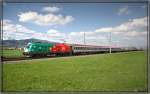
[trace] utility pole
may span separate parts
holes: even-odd
[[[84,46],[86,44],[85,37],[85,31],[84,34]]]
[[[16,39],[16,48],[14,49],[18,49],[18,43]],[[16,33],[18,31],[16,27]]]
[[[109,51],[111,55],[111,32],[110,30],[110,34],[109,43]]]
[[[66,43],[66,40],[64,38],[64,43]]]
[[[59,39],[64,42],[62,43],[66,43],[66,40],[65,39]]]

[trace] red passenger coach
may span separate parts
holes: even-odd
[[[73,53],[72,52],[71,46],[67,44],[63,43],[59,43],[55,45],[54,45],[51,50],[52,53],[58,55],[65,55]]]

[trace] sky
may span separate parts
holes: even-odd
[[[147,47],[147,22],[148,18],[147,17],[147,3],[4,3],[3,10],[3,40],[13,39],[17,39],[15,40],[34,38],[43,40],[47,40],[57,42],[62,42],[79,44],[96,45],[102,45],[106,46],[107,45],[115,46],[132,47],[130,46],[139,47]],[[83,42],[85,37],[85,43]],[[111,43],[110,41],[111,38]]]

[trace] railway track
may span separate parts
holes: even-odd
[[[37,57],[1,57],[1,60],[4,61],[13,61],[26,60],[30,60],[37,59],[41,59],[44,58],[42,59],[47,58],[52,58],[65,57],[70,57],[67,55],[63,55],[65,56],[59,55],[61,56],[51,56]],[[90,54],[75,54],[71,56],[78,56],[81,55],[79,56],[84,55],[92,55]],[[102,54],[102,53],[101,52],[101,54]]]
[[[23,60],[27,60],[40,59],[48,58],[52,58],[65,57],[69,57],[67,56],[45,56],[41,57],[1,57],[1,61],[3,62],[4,61],[16,61]],[[74,54],[74,56],[75,56],[75,55]]]
[[[1,60],[4,61],[13,61],[26,60],[39,59],[51,57],[53,56],[48,56],[46,57],[2,57]]]
[[[2,57],[2,59],[0,60],[5,61],[12,61],[25,60],[30,58],[24,57],[9,57],[5,58],[7,57]]]
[[[40,57],[42,56],[36,57],[1,57],[1,61],[13,61],[26,60],[40,59],[45,58],[52,58],[65,57],[70,57],[68,55],[64,56],[60,55],[61,56],[56,56],[52,55],[50,56],[46,56]],[[71,56],[78,56],[81,55],[79,56],[84,55],[93,55],[91,54],[75,54]],[[96,53],[99,54],[107,54],[105,53]],[[118,53],[118,52],[117,51],[117,53]],[[109,53],[108,52],[108,54],[109,54]]]

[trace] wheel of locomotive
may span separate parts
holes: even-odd
[[[29,54],[29,56],[30,58],[35,57],[35,54]]]
[[[47,57],[47,54],[44,54],[44,57]]]
[[[44,53],[43,52],[42,57],[45,57],[47,55]]]

